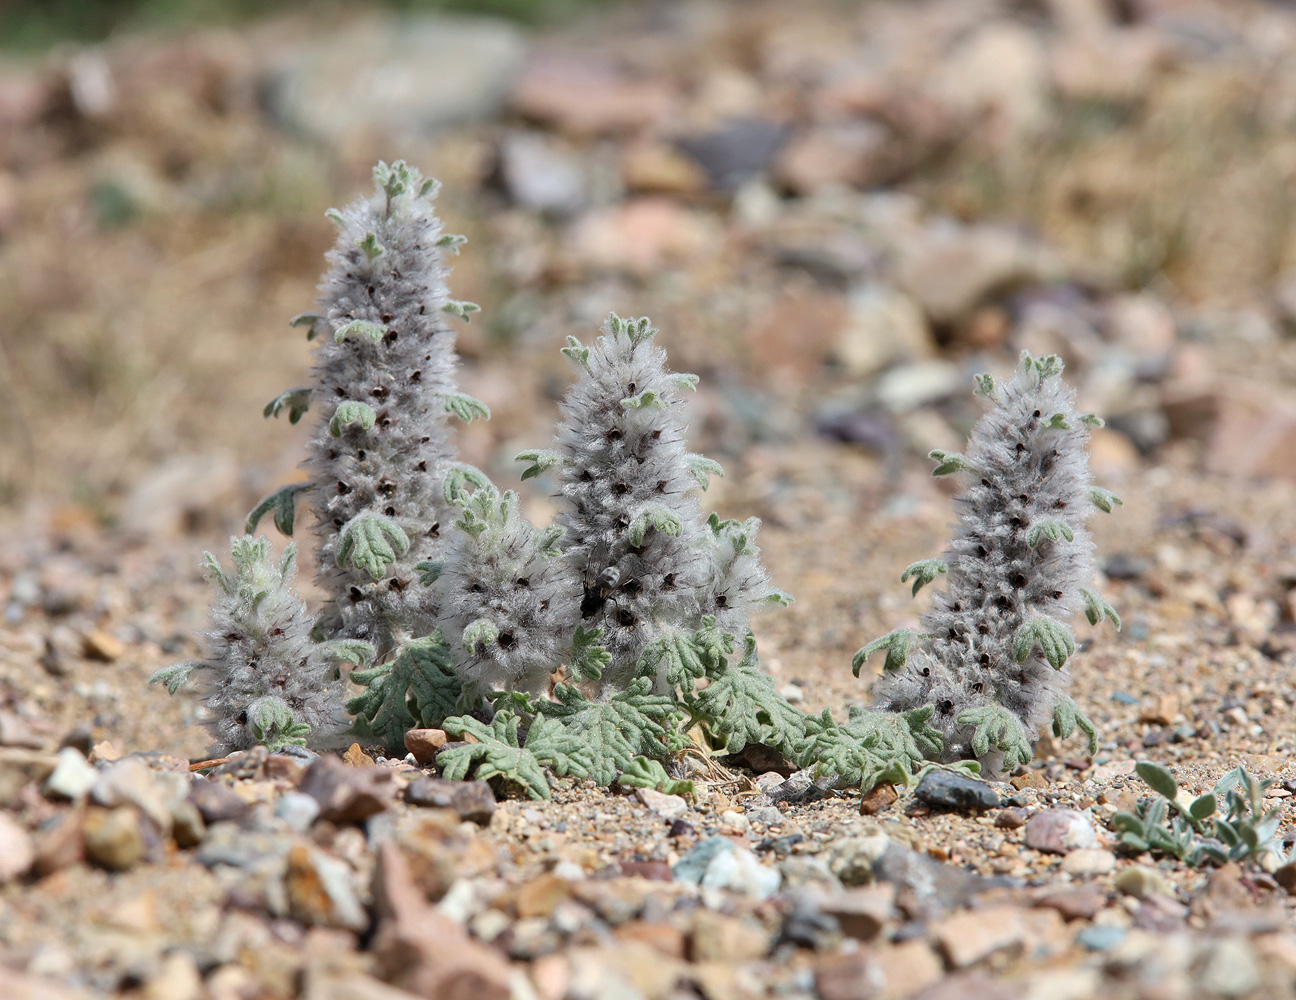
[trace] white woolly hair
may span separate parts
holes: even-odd
[[[973,727],[956,723],[964,710],[996,702],[1019,718],[1031,734],[1050,719],[1070,680],[1067,666],[1055,670],[1035,647],[1022,663],[1015,660],[1012,647],[1015,633],[1035,613],[1065,622],[1082,607],[1081,589],[1094,577],[1093,545],[1086,526],[1093,512],[1087,450],[1088,428],[1075,409],[1073,392],[1061,377],[1061,361],[1044,358],[1044,370],[1027,355],[1012,379],[992,390],[993,405],[972,430],[966,455],[972,482],[954,504],[959,518],[947,553],[948,575],[945,589],[935,592],[930,609],[921,616],[921,631],[927,635],[899,670],[885,672],[874,685],[875,707],[899,712],[931,703],[936,710],[931,722],[944,733],[946,759],[967,758]],[[1031,529],[1049,520],[1063,520],[1074,534],[1072,540],[1041,538],[1033,548],[1028,542]]]
[[[343,707],[344,687],[335,666],[325,659],[310,638],[312,619],[294,589],[296,548],[291,542],[277,564],[271,558],[268,538],[245,536],[231,538],[232,572],[223,571],[213,554],[207,553],[204,568],[219,590],[211,612],[211,629],[203,634],[207,653],[196,674],[210,714],[209,727],[215,739],[212,752],[220,756],[256,745],[251,717],[257,704],[275,698],[290,710],[295,722],[308,724],[307,745],[318,750],[338,746],[348,721]]]
[[[519,512],[518,497],[512,490],[502,494],[488,485],[461,500],[462,513],[449,536],[445,567],[435,586],[442,611],[441,628],[454,657],[456,671],[478,694],[493,690],[516,690],[538,695],[546,690],[550,675],[562,661],[576,623],[577,605],[571,598],[579,586],[571,569],[558,555],[556,529],[539,531]]]
[[[424,635],[432,629],[415,565],[438,553],[440,528],[448,513],[442,487],[454,450],[448,431],[447,397],[456,390],[455,333],[444,310],[448,302],[446,252],[456,244],[447,243],[431,202],[435,194],[418,172],[400,162],[390,167],[380,163],[375,170],[375,193],[331,214],[340,229],[319,289],[320,339],[313,368],[315,425],[306,466],[310,478],[309,503],[318,525],[317,582],[334,602],[334,635],[372,641],[380,658],[391,648],[395,631]],[[376,582],[369,573],[336,562],[339,528],[364,511],[387,517],[404,532],[410,545]],[[371,427],[353,421],[331,433],[330,426],[339,406],[348,401],[367,404],[375,416]],[[334,334],[357,321],[373,325],[370,336],[360,333],[337,341]],[[406,179],[402,190],[388,193],[394,175]]]
[[[693,385],[694,377],[671,374],[666,368],[666,352],[651,341],[656,331],[644,320],[621,320],[613,315],[589,350],[568,348],[569,356],[579,357],[580,375],[562,404],[558,435],[561,493],[567,503],[556,521],[565,529],[564,552],[586,598],[582,616],[585,628],[599,627],[611,658],[604,681],[618,687],[632,677],[644,648],[666,630],[698,627],[701,612],[699,600],[710,570],[704,551],[697,481],[690,472],[685,438],[686,420],[679,387]],[[633,544],[631,529],[642,517],[662,523],[661,514],[677,523],[675,534],[648,525],[639,544]],[[610,571],[616,577],[613,587],[600,585]]]
[[[703,613],[716,616],[717,630],[729,633],[740,639],[749,633],[751,614],[769,609],[772,604],[789,602],[790,598],[772,585],[770,574],[760,559],[760,552],[754,540],[762,522],[754,516],[742,522],[731,520],[722,521],[714,514],[709,522],[706,550],[709,556],[710,570],[701,598]]]

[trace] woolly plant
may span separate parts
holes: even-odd
[[[556,525],[539,531],[520,513],[518,495],[488,486],[460,494],[455,502],[460,516],[455,520],[435,586],[435,599],[441,610],[441,628],[452,654],[453,668],[470,691],[480,695],[498,689],[539,695],[547,690],[551,673],[565,660],[580,608],[571,598],[578,585],[570,568],[560,557],[558,542],[563,530]]]
[[[608,659],[604,682],[622,688],[646,666],[657,665],[659,686],[667,683],[667,664],[679,662],[679,646],[690,644],[708,615],[720,630],[740,638],[748,634],[751,609],[788,597],[771,587],[752,541],[760,521],[704,521],[697,495],[722,468],[714,461],[687,451],[682,391],[695,389],[698,376],[668,371],[665,351],[652,342],[657,331],[646,318],[625,320],[613,314],[591,347],[570,336],[563,352],[578,368],[578,379],[563,401],[556,451],[524,451],[517,458],[528,463],[523,480],[553,469],[564,504],[556,522],[563,528],[563,557],[578,576],[581,628],[599,631]]]
[[[211,552],[204,555],[204,569],[218,590],[211,614],[211,629],[205,633],[206,655],[202,661],[178,664],[155,673],[150,679],[176,693],[194,676],[203,692],[215,742],[212,751],[220,756],[262,743],[273,749],[292,744],[321,749],[337,746],[346,727],[337,660],[357,660],[369,651],[363,645],[345,641],[318,644],[310,638],[312,623],[305,606],[294,590],[296,548],[290,543],[278,563],[272,559],[267,538],[249,536],[231,538],[232,570],[226,571]]]
[[[446,286],[446,255],[457,252],[464,238],[444,233],[432,206],[438,185],[401,161],[374,168],[375,193],[327,215],[339,229],[320,288],[319,311],[295,318],[318,342],[311,387],[289,391],[266,405],[267,417],[285,411],[295,423],[309,407],[317,412],[308,450],[308,483],[291,485],[267,497],[251,514],[248,531],[270,510],[281,530],[291,535],[296,496],[305,493],[318,537],[316,580],[331,602],[319,621],[323,635],[368,640],[381,660],[406,638],[427,635],[435,625],[416,566],[441,552],[440,533],[449,513],[443,486],[456,467],[447,422],[452,415],[466,420],[490,416],[485,405],[456,391],[453,317],[467,318],[478,307],[451,299]]]
[[[959,522],[946,556],[913,564],[904,571],[902,582],[913,579],[913,592],[944,575],[946,588],[935,593],[918,631],[897,630],[859,650],[853,663],[856,676],[868,656],[885,650],[884,669],[874,688],[875,707],[903,713],[931,705],[930,725],[943,737],[939,760],[976,757],[987,771],[1009,770],[1031,760],[1034,735],[1047,722],[1060,739],[1079,727],[1095,749],[1095,729],[1067,695],[1069,658],[1076,649],[1069,618],[1082,609],[1094,625],[1107,618],[1120,627],[1117,613],[1090,586],[1094,574],[1093,547],[1086,526],[1095,508],[1108,511],[1121,499],[1091,485],[1086,448],[1090,427],[1102,425],[1098,417],[1077,412],[1058,357],[1035,358],[1024,352],[1018,371],[1000,385],[989,375],[978,375],[976,393],[992,405],[972,431],[966,455],[934,451],[935,475],[965,474],[971,482],[956,503]]]

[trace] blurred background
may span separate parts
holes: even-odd
[[[859,643],[913,613],[898,571],[944,544],[951,486],[928,479],[927,450],[960,448],[976,414],[970,374],[1010,369],[1021,349],[1061,353],[1084,406],[1109,418],[1092,445],[1098,479],[1129,498],[1125,512],[1099,528],[1107,575],[1134,600],[1164,598],[1151,570],[1197,588],[1172,615],[1163,600],[1133,632],[1203,614],[1229,636],[1271,642],[1276,622],[1295,630],[1289,527],[1296,518],[1296,230],[1296,4],[1258,0],[510,0],[389,3],[0,0],[0,578],[16,656],[125,661],[136,677],[185,651],[207,614],[194,558],[201,545],[220,547],[258,497],[298,475],[304,428],[262,418],[265,401],[306,379],[310,347],[288,318],[309,308],[333,231],[323,212],[368,190],[374,161],[404,158],[445,182],[439,205],[449,228],[470,237],[451,278],[452,292],[483,307],[460,337],[463,388],[492,406],[493,420],[461,431],[462,456],[516,488],[515,451],[547,444],[571,372],[557,350],[569,333],[589,340],[608,311],[653,317],[675,369],[700,373],[691,442],[729,470],[707,499],[726,516],[759,515],[774,579],[802,600],[761,635],[768,662],[833,677],[810,698],[828,704],[862,695],[843,667]],[[139,575],[192,587],[147,600],[118,593]],[[527,499],[538,520],[550,505],[543,483]]]

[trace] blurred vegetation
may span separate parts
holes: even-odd
[[[35,52],[64,41],[98,42],[118,31],[199,24],[230,24],[289,10],[317,10],[328,13],[346,7],[368,7],[404,10],[439,10],[500,16],[528,23],[556,20],[602,0],[362,0],[353,3],[346,0],[0,0],[0,50]]]

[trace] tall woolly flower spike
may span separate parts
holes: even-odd
[[[944,738],[944,760],[975,756],[991,772],[1029,761],[1032,741],[1040,726],[1051,722],[1055,735],[1068,736],[1077,725],[1094,745],[1094,729],[1065,693],[1069,680],[1067,661],[1076,648],[1069,620],[1082,608],[1094,625],[1109,617],[1119,627],[1114,609],[1088,586],[1093,578],[1093,546],[1086,526],[1095,508],[1109,510],[1120,498],[1091,486],[1086,447],[1090,428],[1098,419],[1075,411],[1073,392],[1061,378],[1062,362],[1055,357],[1034,358],[1024,353],[1017,374],[1000,386],[988,374],[977,378],[977,393],[993,405],[972,431],[966,455],[933,452],[937,474],[965,472],[972,481],[956,503],[958,521],[950,548],[942,559],[919,562],[906,569],[903,580],[914,579],[914,591],[944,574],[946,588],[936,592],[917,632],[898,630],[857,653],[855,672],[871,652],[887,650],[885,667],[873,690],[876,707],[901,712],[931,704],[935,710],[930,722]]]
[[[437,184],[400,161],[374,168],[375,193],[327,216],[338,225],[337,243],[327,256],[329,267],[320,284],[319,312],[295,318],[318,342],[311,387],[287,392],[266,407],[267,416],[286,411],[294,422],[309,407],[317,413],[308,451],[306,496],[319,533],[316,580],[333,602],[320,621],[325,634],[371,641],[380,660],[405,637],[429,634],[434,624],[416,566],[438,555],[441,528],[448,520],[443,485],[455,458],[447,425],[451,415],[467,420],[488,416],[486,406],[456,391],[453,317],[466,318],[477,307],[450,299],[446,284],[446,255],[457,252],[463,237],[445,234],[432,206]],[[253,516],[273,510],[279,527],[292,529],[293,495],[271,494]]]
[[[452,652],[454,669],[468,687],[480,693],[498,689],[538,694],[546,690],[550,675],[568,656],[572,634],[579,621],[579,583],[572,569],[559,556],[560,527],[538,530],[520,513],[517,494],[483,486],[471,493],[461,493],[457,502],[459,514],[449,535],[444,566],[434,586],[434,600],[441,610],[441,627]]]
[[[554,468],[565,504],[556,521],[564,530],[564,557],[575,572],[581,628],[601,630],[601,642],[610,657],[603,680],[615,688],[623,688],[636,674],[639,659],[651,643],[679,632],[698,629],[712,566],[702,546],[704,527],[696,495],[700,481],[715,465],[687,452],[681,391],[694,389],[697,377],[668,372],[665,352],[652,342],[656,331],[646,318],[626,320],[612,314],[592,347],[570,338],[564,352],[578,367],[579,377],[562,404],[556,452],[526,451],[518,458],[529,463],[524,479]]]
[[[204,568],[219,590],[211,614],[211,630],[205,633],[206,657],[201,662],[180,664],[155,673],[151,679],[177,692],[195,671],[211,718],[208,724],[216,740],[212,751],[222,755],[262,743],[274,748],[292,743],[322,749],[338,745],[347,722],[342,704],[343,682],[338,678],[337,660],[346,659],[356,662],[373,651],[353,642],[315,644],[310,637],[312,621],[294,588],[296,548],[290,543],[278,563],[272,560],[267,538],[244,536],[231,539],[232,570],[227,572],[210,552],[205,555]]]

